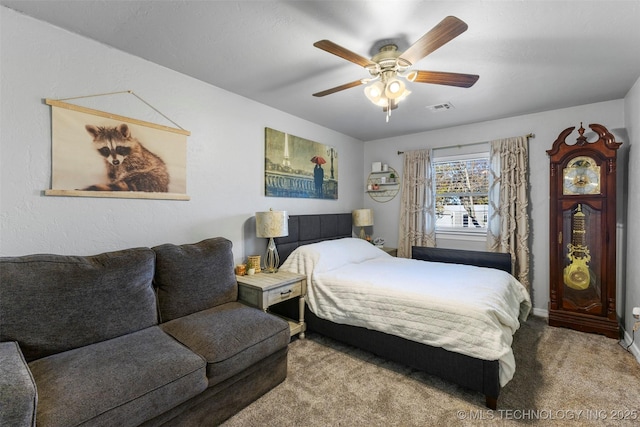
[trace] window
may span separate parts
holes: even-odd
[[[455,231],[486,233],[487,229],[488,213],[489,167],[489,152],[443,157],[437,157],[433,159],[433,169],[436,203],[436,231],[445,232]]]

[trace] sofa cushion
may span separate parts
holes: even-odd
[[[36,386],[26,362],[16,342],[1,342],[0,347],[0,426],[12,426],[16,427],[35,426],[37,397]]]
[[[0,341],[17,341],[27,361],[113,338],[157,324],[157,311],[154,290],[152,286],[155,255],[150,248],[136,248],[90,256],[34,255],[0,258]]]
[[[172,408],[205,390],[207,386],[204,360],[173,339],[157,327],[157,325],[137,332],[99,343],[57,354],[31,362],[29,366],[37,383],[39,398],[37,412],[37,424],[44,426],[76,426],[84,423],[94,426],[135,426]]]
[[[162,324],[161,328],[186,346],[206,359],[207,363],[207,375],[210,387],[249,367],[255,363],[288,346],[290,338],[290,328],[285,320],[255,308],[249,307],[237,302],[232,302],[202,311]]]
[[[231,250],[232,244],[229,240],[219,237],[205,240],[198,243],[181,245],[165,244],[153,248],[157,258],[154,283],[157,288],[158,302],[161,321],[164,322],[237,299],[237,284],[234,272],[233,254]]]

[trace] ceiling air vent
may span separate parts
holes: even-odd
[[[428,106],[426,108],[431,111],[434,112],[444,111],[453,109],[455,107],[449,102],[445,102],[447,103],[444,103]]]

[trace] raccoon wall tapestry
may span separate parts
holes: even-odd
[[[44,191],[46,195],[67,196],[133,198],[145,198],[190,200],[186,193],[186,138],[190,133],[181,129],[177,129],[51,100],[45,100],[52,108],[52,189]]]
[[[89,191],[132,191],[155,192],[168,192],[169,176],[166,165],[162,159],[144,147],[137,139],[132,137],[127,124],[123,123],[116,127],[111,127],[88,125],[84,126],[93,139],[94,147],[100,155],[104,157],[109,182],[105,184],[96,184],[83,189]]]

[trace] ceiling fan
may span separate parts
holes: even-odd
[[[363,67],[369,72],[371,77],[358,80],[313,94],[313,96],[321,97],[364,84],[373,83],[365,88],[365,96],[375,104],[382,107],[388,122],[392,110],[398,108],[398,103],[407,97],[409,93],[404,82],[397,77],[402,77],[410,82],[427,83],[469,88],[479,79],[478,75],[434,71],[410,70],[411,66],[467,30],[467,24],[455,16],[448,16],[403,52],[398,52],[398,46],[391,42],[380,47],[379,51],[370,60],[328,40],[317,41],[314,46]]]

